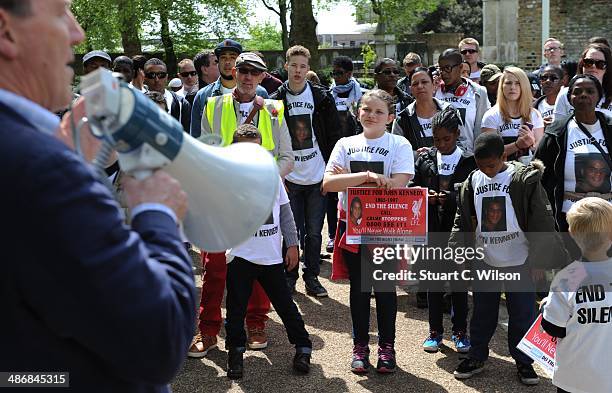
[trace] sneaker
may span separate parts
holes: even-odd
[[[395,353],[393,345],[389,343],[385,343],[378,346],[378,360],[376,369],[378,373],[392,373],[396,371],[396,364]]]
[[[519,377],[521,382],[526,385],[537,385],[539,382],[539,378],[531,364],[526,364],[517,362],[516,364]]]
[[[201,335],[203,334],[198,333],[194,338],[188,352],[188,357],[195,358],[201,358],[207,355],[208,352],[216,347],[217,347],[217,337],[215,336]]]
[[[369,348],[367,344],[355,344],[353,350],[351,369],[352,373],[361,374],[367,373],[370,365],[369,358],[370,353]]]
[[[311,296],[318,297],[327,297],[328,293],[325,289],[320,283],[317,277],[311,279],[305,280],[306,293]]]
[[[464,334],[466,333],[462,331],[458,331],[453,333],[451,340],[453,341],[455,348],[458,353],[468,353],[471,346],[471,344],[469,338]]]
[[[228,358],[227,377],[231,379],[239,379],[243,377],[243,352],[237,349],[230,349],[228,353]]]
[[[334,249],[334,238],[330,238],[327,243],[326,248],[326,252],[329,253],[333,253]]]
[[[249,349],[257,350],[258,349],[264,349],[268,346],[267,337],[265,333],[264,328],[248,328],[247,333],[247,342]]]
[[[442,335],[440,335],[435,331],[431,331],[429,336],[423,343],[423,347],[424,351],[431,353],[433,353],[438,352],[440,345],[442,341]]]
[[[466,379],[471,377],[483,371],[484,367],[484,362],[469,358],[462,361],[454,372],[455,379]]]
[[[293,360],[293,369],[298,372],[303,373],[308,373],[310,369],[310,363],[311,355],[310,353],[296,352],[296,353]]]

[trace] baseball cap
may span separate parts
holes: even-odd
[[[182,81],[178,78],[174,78],[169,82],[168,86],[172,88],[177,88],[182,87]]]
[[[236,41],[229,39],[225,39],[225,40],[218,44],[214,51],[215,55],[218,57],[220,56],[221,52],[227,50],[235,52],[239,54],[241,54],[243,50],[242,45]]]
[[[485,83],[490,81],[494,81],[498,79],[502,74],[501,70],[494,64],[486,64],[481,70],[480,78],[481,82]]]
[[[248,65],[254,67],[254,68],[262,71],[266,71],[267,67],[264,61],[258,56],[254,53],[250,52],[245,52],[240,54],[236,60],[236,68],[239,68],[244,65]]]
[[[83,56],[83,64],[84,64],[91,59],[96,58],[101,58],[108,61],[110,63],[112,62],[111,58],[106,52],[99,50],[95,50],[88,53]]]

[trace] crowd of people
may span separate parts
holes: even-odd
[[[447,299],[451,310],[452,344],[464,357],[454,372],[455,379],[468,379],[483,370],[498,321],[500,298],[504,292],[509,315],[508,346],[521,382],[530,386],[540,382],[531,358],[516,347],[538,315],[536,283],[546,281],[546,271],[559,270],[542,305],[544,330],[559,339],[553,382],[560,392],[592,392],[612,389],[612,376],[594,362],[610,356],[612,297],[586,293],[612,282],[612,83],[611,50],[605,38],[594,37],[575,62],[564,58],[562,43],[554,37],[545,41],[543,53],[548,62],[534,71],[482,63],[478,41],[469,37],[444,51],[429,67],[417,53],[409,53],[401,61],[382,57],[374,66],[375,87],[367,91],[354,76],[353,60],[343,55],[333,59],[330,87],[322,84],[310,65],[310,50],[298,44],[286,50],[284,72],[270,71],[261,53],[245,51],[239,42],[226,38],[213,49],[179,61],[176,79],[161,58],[111,56],[97,49],[83,56],[84,73],[106,68],[180,122],[185,132],[202,142],[223,147],[234,143],[255,142],[275,156],[279,171],[279,192],[269,219],[249,240],[225,252],[201,252],[203,270],[201,295],[198,309],[189,257],[190,246],[176,228],[186,211],[187,201],[177,182],[160,170],[144,181],[122,176],[132,225],[127,227],[112,198],[81,159],[73,153],[66,119],[77,115],[79,100],[61,122],[50,114],[64,109],[73,97],[68,90],[72,74],[66,71],[72,52],[61,59],[50,55],[80,43],[85,36],[64,1],[27,2],[0,1],[0,58],[6,76],[0,76],[0,113],[8,135],[2,149],[4,182],[15,185],[15,194],[3,196],[6,212],[11,227],[9,259],[27,261],[10,267],[0,282],[3,304],[12,321],[2,327],[5,346],[10,356],[0,361],[3,370],[70,369],[73,384],[113,390],[163,391],[185,355],[200,359],[216,348],[221,327],[223,294],[227,289],[225,322],[228,378],[243,377],[246,350],[267,348],[266,320],[273,304],[296,351],[291,364],[298,373],[309,373],[313,345],[293,298],[301,266],[306,295],[322,298],[329,295],[319,279],[322,247],[333,254],[333,265],[342,266],[350,283],[349,298],[353,350],[347,353],[352,373],[363,374],[370,370],[370,301],[375,298],[378,336],[376,371],[384,374],[396,372],[397,282],[375,279],[371,247],[346,243],[347,221],[361,225],[362,200],[347,201],[347,187],[427,187],[429,247],[483,248],[483,258],[466,264],[440,263],[413,266],[448,273],[477,269],[522,275],[521,285],[459,281],[420,283],[417,304],[428,308],[430,333],[423,341],[422,350],[437,353],[444,339],[443,317]],[[51,87],[32,77],[15,89],[16,75],[45,63],[45,55],[50,56],[61,80]],[[35,360],[19,355],[33,336],[40,338],[54,355]],[[40,29],[47,35],[39,45],[40,63],[25,60]],[[39,252],[23,243],[34,236],[42,242]],[[327,219],[330,243],[323,245],[322,230]],[[93,325],[112,331],[101,339]],[[123,356],[126,348],[137,348],[138,356]],[[397,269],[396,263],[381,266],[389,274]],[[120,170],[115,163],[106,170],[109,176]],[[195,319],[199,319],[197,335],[191,337]],[[32,278],[32,266],[45,273]],[[473,294],[470,316],[468,290]],[[151,359],[162,363],[149,368]]]

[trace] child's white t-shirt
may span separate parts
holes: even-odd
[[[573,393],[612,392],[612,372],[610,372],[610,357],[612,353],[612,259],[600,262],[586,262],[576,261],[566,267],[557,274],[552,282],[548,300],[543,309],[543,318],[554,325],[566,328],[566,337],[558,339],[555,360],[555,369],[553,379],[553,385]]]
[[[414,175],[414,157],[411,145],[405,137],[385,132],[381,137],[373,139],[366,138],[363,133],[348,137],[341,138],[336,144],[330,156],[327,166],[326,171],[331,172],[334,165],[344,168],[350,173],[356,173],[368,171],[377,173],[389,177],[393,174],[402,173]],[[340,192],[339,197],[345,210],[347,209],[346,192]]]
[[[283,262],[281,244],[280,211],[280,206],[289,203],[288,196],[280,178],[279,179],[279,191],[271,214],[269,218],[257,231],[254,235],[243,243],[231,249],[227,253],[230,260],[234,257],[239,257],[259,265],[273,265]]]
[[[474,203],[477,218],[476,239],[476,245],[484,249],[485,262],[490,266],[501,267],[519,266],[525,263],[528,255],[528,241],[518,222],[509,193],[510,185],[516,167],[511,163],[507,163],[507,169],[490,178],[478,169],[472,176],[472,185],[474,192]]]

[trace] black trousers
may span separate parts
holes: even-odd
[[[226,335],[226,347],[244,349],[246,345],[246,333],[244,329],[244,322],[249,298],[251,294],[254,280],[259,281],[284,325],[290,342],[295,345],[296,349],[313,348],[302,318],[294,302],[288,288],[283,264],[265,265],[258,265],[236,256],[233,261],[228,264],[226,284],[227,289],[226,304],[226,318],[225,323]]]

